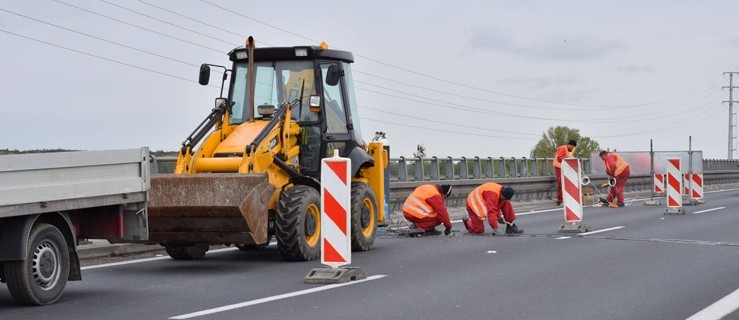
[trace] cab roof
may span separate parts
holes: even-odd
[[[353,55],[351,52],[331,49],[326,49],[316,46],[297,46],[295,47],[263,47],[254,49],[254,61],[296,60],[310,60],[319,59],[343,61],[350,63],[354,63]],[[228,55],[231,61],[248,61],[248,49],[243,47],[233,49]],[[296,55],[296,51],[303,51],[307,54],[301,56]]]

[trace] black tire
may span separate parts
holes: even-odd
[[[281,193],[279,201],[279,209],[275,223],[275,235],[277,239],[277,247],[282,257],[288,261],[305,261],[314,260],[320,257],[320,195],[318,191],[308,186],[297,185]]]
[[[270,243],[272,241],[272,237],[270,234],[266,243],[260,245],[250,244],[235,244],[235,247],[242,251],[261,251],[267,248],[267,247]]]
[[[376,235],[377,226],[378,206],[374,192],[370,186],[362,182],[353,182],[351,186],[351,242],[353,251],[369,251],[373,245]]]
[[[179,260],[198,260],[204,258],[206,253],[208,250],[208,245],[192,245],[188,246],[164,246],[167,253],[172,259]]]
[[[68,245],[59,229],[50,224],[40,223],[31,228],[27,245],[27,258],[23,261],[6,262],[4,268],[5,277],[11,295],[19,302],[28,305],[48,305],[54,303],[61,297],[69,276],[69,270],[70,266]]]

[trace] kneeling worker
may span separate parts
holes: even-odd
[[[473,233],[484,233],[484,227],[483,221],[487,219],[494,232],[498,230],[498,221],[502,211],[503,218],[503,222],[506,223],[506,234],[519,234],[524,232],[513,223],[516,218],[513,208],[510,202],[514,194],[514,189],[510,187],[505,187],[496,183],[490,182],[481,185],[468,194],[467,201],[467,210],[470,218],[464,218],[463,222],[468,232]]]
[[[411,228],[416,228],[424,230],[426,235],[439,235],[442,233],[434,228],[442,223],[445,227],[444,235],[450,235],[452,226],[448,212],[443,200],[451,195],[452,187],[449,185],[437,185],[430,184],[417,187],[406,200],[403,207],[404,218],[412,223]]]

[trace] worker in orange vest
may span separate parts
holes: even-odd
[[[607,151],[601,151],[599,154],[600,158],[605,161],[606,173],[609,177],[609,179],[615,179],[615,185],[611,187],[607,198],[600,198],[600,202],[613,208],[624,206],[624,202],[623,191],[630,174],[629,164],[621,157],[615,153],[610,153]]]
[[[442,185],[428,184],[417,187],[406,200],[403,207],[403,212],[405,219],[411,222],[411,229],[419,229],[424,230],[426,235],[439,235],[442,233],[434,228],[443,223],[445,227],[444,235],[450,235],[452,226],[448,212],[444,203],[444,199],[450,196],[452,191],[452,186],[443,184]]]
[[[517,218],[510,202],[515,192],[513,188],[509,187],[505,187],[497,183],[489,182],[483,184],[470,192],[467,198],[467,209],[469,218],[463,218],[464,225],[468,232],[473,233],[484,233],[484,227],[483,221],[487,219],[495,234],[498,228],[502,212],[503,221],[506,225],[506,234],[519,234],[524,232],[512,222]]]
[[[557,205],[561,205],[563,202],[562,184],[561,169],[561,163],[564,158],[574,158],[575,151],[577,144],[576,140],[571,140],[565,145],[559,146],[553,160],[553,166],[555,169],[555,173],[557,185]]]

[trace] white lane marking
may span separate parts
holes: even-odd
[[[594,234],[621,229],[626,227],[624,226],[615,226],[617,227],[612,227],[610,228],[592,231],[579,234],[577,235],[582,236]]]
[[[497,253],[497,251],[491,250],[489,251],[487,251],[487,253],[492,254]]]
[[[715,207],[717,208],[713,208],[699,211],[693,212],[693,214],[699,214],[701,213],[714,211],[718,210],[725,209],[725,207]]]
[[[568,236],[561,236],[563,237],[554,238],[557,240],[569,239],[572,237]]]
[[[340,284],[334,284],[316,287],[308,289],[272,296],[224,306],[205,310],[177,316],[171,317],[168,319],[186,319],[208,315],[232,310],[269,302],[318,292],[356,284],[386,277],[388,275],[375,275],[362,280],[353,281]]]
[[[726,316],[730,314],[739,308],[739,288],[737,290],[721,299],[690,317],[686,320],[716,320],[721,319]]]
[[[140,263],[155,261],[159,260],[163,260],[172,259],[168,256],[156,256],[158,257],[147,258],[125,261],[103,264],[86,266],[81,268],[81,270],[86,270],[102,268],[124,265]],[[238,250],[238,248],[232,247],[217,249],[208,251],[207,254],[210,254]],[[272,242],[268,245],[275,245],[277,242]]]

